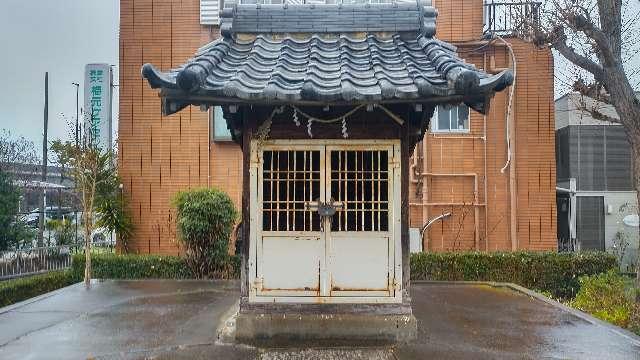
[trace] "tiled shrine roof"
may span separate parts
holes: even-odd
[[[237,5],[222,12],[222,37],[201,48],[194,57],[178,68],[163,73],[148,63],[143,66],[142,73],[152,88],[162,88],[163,109],[166,114],[174,113],[190,104],[247,103],[274,104],[278,103],[321,104],[337,103],[346,104],[385,102],[435,102],[450,103],[463,101],[478,111],[484,111],[488,100],[496,91],[500,91],[514,82],[509,70],[492,76],[466,63],[457,56],[455,47],[434,38],[436,12],[433,7],[407,3],[370,5]]]

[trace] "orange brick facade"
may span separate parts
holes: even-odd
[[[510,40],[516,57],[517,73],[513,112],[515,120],[515,136],[512,140],[515,170],[515,211],[512,219],[509,170],[500,172],[507,159],[506,134],[508,91],[497,94],[486,118],[476,112],[471,115],[471,131],[467,134],[426,134],[425,139],[416,149],[412,168],[411,203],[411,227],[417,227],[443,212],[451,212],[452,216],[433,225],[425,235],[424,243],[428,251],[465,250],[510,250],[514,246],[519,249],[556,250],[555,179],[553,84],[553,60],[550,52],[516,40]],[[200,47],[218,36],[217,29],[199,25],[199,0],[121,0],[120,51],[120,106],[119,139],[120,173],[135,226],[135,234],[128,244],[131,252],[174,254],[180,252],[176,242],[175,217],[170,202],[176,191],[195,187],[212,186],[224,189],[240,207],[242,188],[242,155],[239,146],[233,143],[210,142],[208,116],[198,108],[190,107],[172,116],[161,116],[159,95],[140,77],[141,65],[150,61],[165,70],[182,64]],[[482,0],[435,0],[439,10],[438,37],[459,46],[460,56],[486,70],[510,66],[507,48],[496,43],[478,50],[482,27]],[[512,227],[517,235],[512,242]]]

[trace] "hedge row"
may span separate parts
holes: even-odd
[[[490,253],[469,252],[465,253],[428,253],[412,254],[411,259],[411,280],[466,281],[483,281],[510,282],[535,290],[551,293],[554,297],[566,299],[574,297],[579,288],[579,276],[599,274],[617,268],[617,261],[613,255],[602,252],[563,253],[547,252],[500,252]]]
[[[545,252],[501,252],[491,253],[468,252],[464,253],[427,253],[411,254],[411,279],[416,280],[466,281],[483,281],[512,282],[528,288],[550,293],[557,298],[573,298],[579,289],[578,277],[603,273],[617,268],[616,258],[612,255],[602,252],[565,253]],[[100,254],[93,257],[93,278],[130,279],[159,278],[174,279],[195,278],[183,258],[173,256]],[[74,273],[81,277],[84,267],[84,258],[80,255],[74,258]],[[235,278],[239,277],[239,257],[234,257],[235,269]]]
[[[92,277],[100,279],[190,279],[195,277],[183,257],[173,256],[149,255],[126,255],[104,254],[94,254],[92,257]],[[84,275],[85,259],[83,254],[74,255],[72,269],[73,273],[81,277]],[[240,262],[238,257],[231,257],[234,264],[236,278],[239,277]]]
[[[51,272],[44,274],[15,279],[8,280],[0,282],[0,307],[6,306],[70,285],[82,280],[76,276],[69,270]]]
[[[618,268],[615,257],[604,252],[582,253],[520,252],[500,253],[475,253],[429,253],[411,254],[411,280],[466,281],[483,281],[512,282],[528,288],[549,293],[558,298],[569,299],[574,297],[580,286],[578,279],[582,276],[602,273]],[[101,279],[185,279],[194,278],[193,274],[182,257],[173,256],[92,254],[93,277]],[[84,271],[84,255],[80,254],[73,257],[73,267],[69,270],[0,282],[0,306],[4,306],[36,296],[81,281]],[[239,277],[240,262],[238,257],[233,257],[235,277]]]
[[[192,274],[183,258],[175,256],[145,255],[126,255],[104,254],[92,254],[92,277],[100,279],[184,279],[193,278]],[[84,275],[85,262],[85,258],[84,254],[76,254],[73,259],[72,271],[80,276]]]

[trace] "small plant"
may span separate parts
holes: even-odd
[[[0,251],[19,248],[24,243],[31,239],[34,235],[23,221],[19,220],[18,212],[21,192],[8,172],[4,171],[0,166]]]
[[[231,234],[238,215],[233,202],[226,193],[216,189],[204,188],[180,192],[174,197],[173,204],[177,210],[177,227],[179,235],[179,239],[185,248],[186,261],[196,277],[201,278],[209,277],[224,278],[230,277],[233,272],[234,264],[228,250]]]
[[[111,150],[102,150],[93,139],[86,139],[85,144],[76,144],[70,141],[64,142],[57,140],[51,144],[51,149],[56,156],[60,165],[66,170],[65,175],[71,178],[75,183],[74,192],[82,207],[82,225],[85,243],[86,263],[84,280],[87,290],[91,285],[91,260],[90,256],[91,248],[91,235],[95,227],[96,208],[106,190],[112,188],[117,179]]]
[[[117,234],[119,247],[124,253],[128,253],[128,240],[131,236],[133,232],[133,223],[129,214],[126,210],[127,203],[119,187],[119,178],[114,176],[111,182],[107,183],[101,190],[100,196],[97,199],[96,203],[97,219],[96,226],[106,228],[109,233],[114,232]]]
[[[55,243],[57,246],[66,245],[70,245],[74,242],[75,236],[75,231],[73,224],[70,219],[65,218],[63,219],[54,219],[47,221],[46,225],[49,230],[54,232]]]
[[[634,311],[634,302],[627,296],[625,288],[625,279],[615,271],[613,270],[604,273],[580,278],[580,289],[577,294],[575,299],[569,304],[576,308],[589,313],[600,319],[614,324],[618,326],[625,327],[629,327]]]
[[[617,231],[614,237],[611,252],[617,259],[621,269],[619,270],[623,271],[623,267],[625,267],[624,262],[623,263],[628,248],[630,244],[629,236],[625,233],[621,231]]]

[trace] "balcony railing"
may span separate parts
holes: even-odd
[[[502,36],[511,36],[525,31],[529,28],[539,26],[540,20],[541,2],[531,1],[509,2],[495,2],[490,0],[485,2],[484,7],[484,33],[495,34]]]
[[[306,5],[341,4],[376,4],[393,3],[394,0],[235,0],[227,0],[226,4],[231,7],[234,3],[245,4],[258,4],[277,5],[281,4],[302,5]],[[398,3],[415,3],[416,0],[395,0],[395,2]]]

